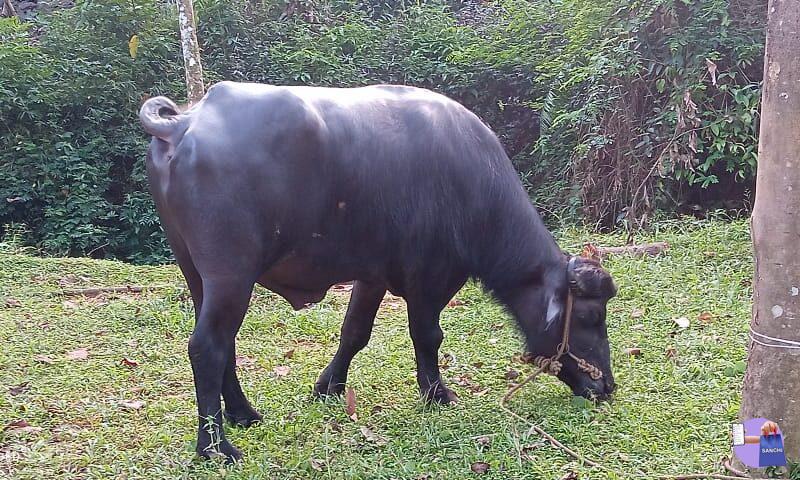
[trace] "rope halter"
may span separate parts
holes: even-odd
[[[566,301],[566,306],[564,316],[564,323],[562,335],[562,339],[558,346],[556,353],[552,357],[538,356],[530,357],[527,353],[522,359],[528,360],[538,367],[539,371],[556,376],[559,374],[563,365],[560,360],[565,355],[571,357],[576,363],[579,370],[587,374],[593,380],[597,381],[603,377],[602,371],[597,367],[584,359],[577,356],[569,351],[569,337],[572,318],[573,303],[574,299],[572,290],[568,290]]]

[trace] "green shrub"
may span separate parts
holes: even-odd
[[[583,218],[604,226],[641,224],[655,209],[674,210],[693,202],[698,192],[752,180],[755,170],[765,2],[757,0],[659,0],[652,2],[609,0],[499,0],[495,3],[430,1],[417,3],[357,0],[233,2],[229,0],[195,0],[206,83],[223,79],[281,84],[352,86],[383,82],[411,84],[443,92],[470,107],[498,133],[532,195],[548,220]],[[147,142],[135,116],[141,101],[149,95],[166,94],[180,101],[185,92],[174,7],[154,5],[151,0],[82,0],[76,7],[41,16],[34,26],[0,18],[0,218],[0,224],[26,224],[28,242],[48,254],[123,258],[136,262],[162,262],[169,254],[145,182],[143,158]],[[128,46],[134,34],[140,43],[135,52]]]
[[[72,9],[60,11],[46,18],[41,26],[45,32],[38,41],[32,40],[31,25],[20,25],[15,19],[1,19],[0,78],[5,79],[0,95],[0,118],[4,120],[0,153],[0,199],[0,219],[1,223],[24,222],[30,230],[30,239],[46,253],[61,255],[92,254],[144,262],[157,261],[166,257],[168,251],[147,192],[142,159],[147,143],[136,120],[136,110],[147,92],[162,92],[180,96],[182,91],[180,61],[177,39],[171,24],[149,1],[84,2]],[[131,57],[128,42],[136,34],[141,42],[135,58]]]

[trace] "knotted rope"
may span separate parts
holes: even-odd
[[[533,364],[542,369],[543,373],[549,374],[555,376],[559,374],[563,365],[559,360],[554,357],[535,356],[532,361]],[[600,379],[603,377],[603,373],[599,368],[585,360],[567,351],[566,355],[570,356],[576,362],[578,369],[590,376],[595,381]]]

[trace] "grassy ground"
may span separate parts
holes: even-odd
[[[413,374],[414,362],[402,302],[384,302],[370,346],[356,358],[349,379],[357,394],[357,422],[347,418],[342,402],[315,403],[309,394],[316,376],[334,353],[347,293],[330,294],[321,304],[297,313],[276,296],[258,287],[238,341],[243,385],[255,407],[264,413],[264,423],[247,430],[228,429],[229,438],[246,453],[245,462],[232,468],[194,460],[195,406],[186,346],[193,322],[192,309],[176,267],[136,267],[120,263],[75,259],[41,259],[4,249],[0,259],[0,420],[7,427],[0,435],[0,477],[27,479],[96,478],[341,478],[412,479],[503,478],[558,479],[574,470],[583,480],[621,477],[581,466],[502,413],[496,404],[509,385],[508,370],[531,371],[511,359],[522,348],[510,318],[473,284],[457,294],[465,305],[446,308],[441,322],[447,335],[441,350],[445,376],[462,400],[457,406],[425,408],[419,401]],[[668,240],[672,249],[656,259],[615,258],[605,262],[621,289],[610,305],[609,326],[618,391],[613,402],[594,406],[573,400],[566,387],[549,377],[524,390],[512,401],[514,409],[578,450],[617,469],[655,473],[719,471],[719,459],[729,452],[728,424],[736,418],[749,312],[751,261],[746,223],[684,222],[664,225],[644,240]],[[58,294],[64,288],[128,284],[165,284],[169,287],[141,295],[124,294],[86,300]],[[622,238],[566,232],[561,234],[561,246],[575,252],[586,239],[603,245],[621,244]],[[481,475],[470,471],[474,462],[488,462],[489,471]],[[642,356],[630,357],[624,349],[640,347]],[[682,330],[674,320],[684,316],[691,322]],[[139,365],[122,365],[124,357]],[[632,473],[622,478],[643,478]]]

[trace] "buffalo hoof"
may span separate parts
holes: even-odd
[[[313,394],[316,398],[323,399],[327,397],[337,397],[343,395],[345,388],[345,382],[338,382],[330,378],[321,377],[315,384],[313,390]]]
[[[261,422],[263,418],[257,411],[248,406],[247,408],[231,411],[226,409],[224,413],[226,419],[231,425],[244,428],[247,428]]]
[[[224,460],[225,464],[232,464],[241,460],[243,455],[240,450],[239,450],[226,440],[224,440],[217,445],[208,445],[201,448],[199,445],[196,451],[198,456],[204,459],[220,458]]]
[[[442,405],[448,405],[457,403],[459,399],[457,395],[451,390],[441,384],[437,384],[421,393],[425,401],[430,404],[434,403]]]

